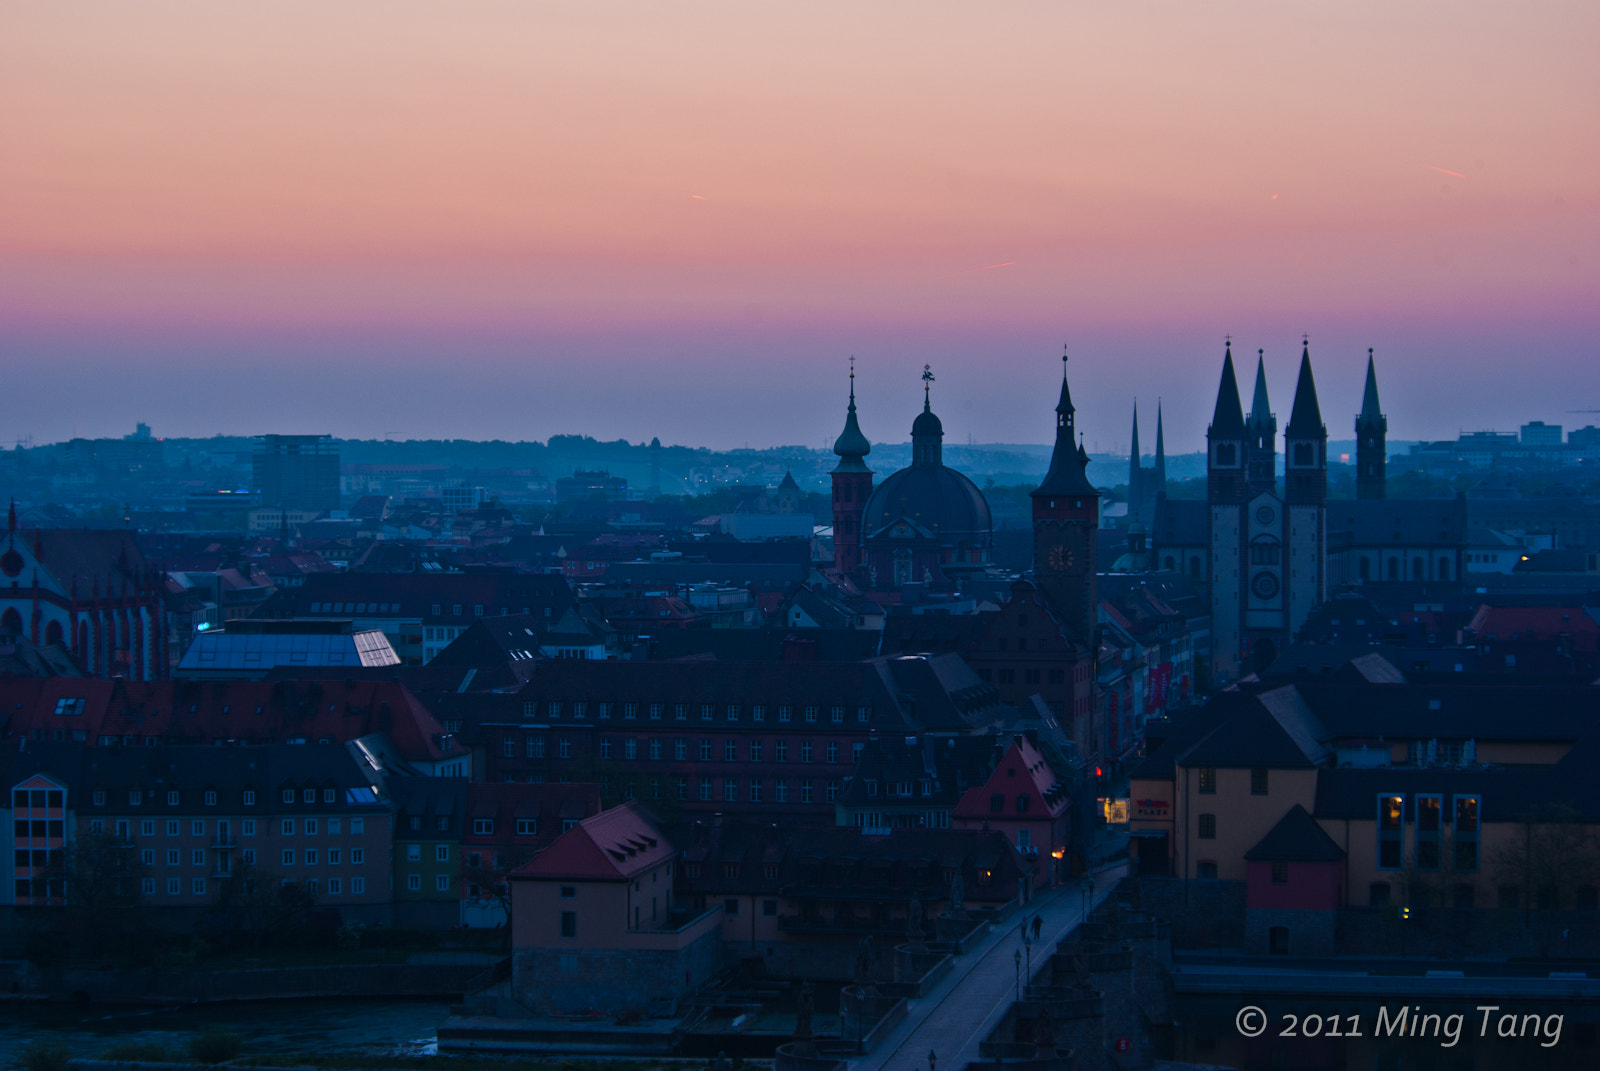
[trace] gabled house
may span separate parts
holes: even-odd
[[[677,908],[672,891],[680,853],[644,806],[632,801],[580,821],[539,855],[510,875],[513,931],[512,990],[517,1001],[541,1015],[597,1010],[613,1013],[630,1009],[671,1008],[718,972],[721,954],[721,905],[692,915]]]
[[[952,815],[954,828],[1002,831],[1025,859],[1032,862],[1032,884],[1041,885],[1064,880],[1069,870],[1065,858],[1071,832],[1071,795],[1068,783],[1051,768],[1040,749],[1025,736],[1016,736],[983,785],[971,788],[963,796]]]

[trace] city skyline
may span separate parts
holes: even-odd
[[[1597,288],[1596,86],[1588,55],[1600,18],[1591,6],[1556,2],[1514,11],[1342,6],[1337,16],[1228,3],[1214,10],[1088,11],[936,5],[751,10],[734,5],[469,5],[450,14],[357,3],[332,14],[302,2],[242,13],[173,0],[128,12],[24,4],[9,11],[0,56],[0,125],[11,148],[0,167],[0,311],[11,368],[0,411],[6,438],[117,434],[141,418],[175,436],[247,429],[531,440],[565,432],[734,446],[828,441],[839,416],[847,355],[858,355],[868,435],[893,442],[916,413],[915,371],[930,361],[953,440],[1045,442],[1060,343],[1070,343],[1090,437],[1123,439],[1131,397],[1166,397],[1170,448],[1198,449],[1213,392],[1225,333],[1247,354],[1265,347],[1276,406],[1308,332],[1334,435],[1354,417],[1367,346],[1372,346],[1398,438],[1430,439],[1600,406],[1593,312]]]

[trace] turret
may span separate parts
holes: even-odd
[[[924,409],[913,422],[912,433],[912,466],[938,466],[942,464],[942,442],[943,436],[942,423],[936,415],[932,413],[929,389],[934,379],[930,366],[925,364],[922,376],[925,392]]]
[[[1224,363],[1212,421],[1207,430],[1208,452],[1208,499],[1213,502],[1243,501],[1247,496],[1246,463],[1247,432],[1232,358],[1230,339],[1225,346]]]
[[[1387,418],[1381,411],[1375,375],[1373,351],[1370,347],[1365,386],[1361,411],[1355,422],[1357,442],[1357,499],[1379,500],[1386,498],[1386,444]]]
[[[1309,355],[1309,345],[1307,339],[1302,355],[1291,417],[1285,433],[1286,455],[1285,499],[1290,504],[1322,504],[1326,498],[1326,454],[1327,432],[1321,417]]]
[[[1251,409],[1246,421],[1247,443],[1247,478],[1250,494],[1271,493],[1276,486],[1276,450],[1277,420],[1270,408],[1264,370],[1264,350],[1258,350],[1258,365]]]
[[[864,534],[860,528],[867,501],[872,489],[873,474],[863,459],[870,451],[870,443],[859,429],[854,394],[854,360],[852,356],[849,376],[850,388],[845,426],[832,449],[841,460],[831,472],[835,568],[847,572],[855,569],[862,563],[862,545]]]

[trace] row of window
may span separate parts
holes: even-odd
[[[539,831],[539,822],[537,818],[515,818],[515,832],[517,836],[537,836]],[[472,834],[476,836],[486,836],[495,834],[496,820],[492,818],[474,818],[472,822]],[[451,828],[452,820],[450,815],[439,815],[435,817],[436,831],[448,833]],[[408,818],[409,831],[420,832],[423,828],[423,818],[419,815],[413,815]],[[569,819],[562,822],[562,832],[567,832],[577,821]]]
[[[165,854],[165,865],[171,867],[182,866],[182,852],[178,849],[166,849]],[[203,849],[192,849],[190,853],[190,866],[207,866],[207,851]],[[340,865],[343,857],[342,849],[327,849],[322,855],[328,865]],[[318,849],[306,849],[301,854],[303,865],[310,866],[318,865],[319,853]],[[364,849],[354,848],[348,851],[349,865],[364,865]],[[141,860],[145,866],[156,866],[157,854],[156,849],[142,849]],[[256,851],[252,847],[240,850],[241,860],[247,865],[256,865]],[[296,852],[290,848],[281,852],[280,862],[286,866],[295,865]],[[21,857],[27,853],[18,851],[19,866]],[[226,864],[219,858],[219,866],[226,868]]]
[[[320,788],[308,787],[298,790],[292,787],[284,787],[279,794],[283,804],[294,804],[298,798],[304,804],[314,804],[320,801],[326,804],[338,803],[338,789],[334,785]],[[147,801],[156,802],[160,794],[131,788],[126,796],[130,806],[141,806]],[[206,788],[202,794],[203,805],[209,807],[217,806],[219,801],[218,791]],[[244,789],[241,793],[242,806],[256,806],[258,793],[252,789]],[[181,790],[168,790],[165,794],[166,806],[180,806],[182,802]],[[107,801],[107,790],[94,790],[92,797],[94,806],[103,807]],[[27,796],[26,792],[19,791],[14,794],[14,798]],[[367,790],[351,790],[351,793],[371,792]],[[348,802],[364,802],[352,797]],[[28,806],[25,801],[17,806]]]
[[[598,720],[611,719],[614,714],[625,720],[636,720],[643,711],[650,720],[662,720],[669,704],[601,701],[592,703],[582,700],[571,701],[552,700],[542,703],[544,716],[553,720],[568,717],[580,720],[588,717],[592,708]],[[727,722],[738,723],[743,718],[746,708],[744,704],[719,704],[706,703],[698,705],[699,721],[715,721],[719,711]],[[765,704],[748,705],[750,722],[765,723],[770,708],[779,724],[794,721],[794,707],[790,705],[769,706]],[[814,704],[800,707],[803,723],[817,723],[823,708]],[[842,724],[846,721],[847,709],[843,704],[827,707],[829,723]],[[671,704],[672,720],[685,721],[690,719],[691,703]],[[540,714],[540,702],[526,700],[523,704],[523,719],[533,719]],[[864,724],[870,722],[872,713],[871,706],[856,706],[855,722]]]
[[[401,609],[400,604],[392,603],[357,602],[314,602],[310,604],[309,613],[352,613],[375,614],[399,614]],[[434,615],[438,616],[439,606],[434,606]],[[456,613],[459,617],[461,608],[457,605]],[[479,617],[483,608],[478,607]]]
[[[1415,869],[1427,871],[1440,870],[1448,860],[1451,869],[1460,872],[1474,872],[1480,869],[1481,830],[1480,826],[1481,798],[1477,795],[1455,795],[1447,798],[1440,794],[1418,794],[1413,797],[1409,816],[1414,829],[1411,864]],[[1377,807],[1377,865],[1379,869],[1399,869],[1405,866],[1405,830],[1407,815],[1407,797],[1403,794],[1379,795]],[[1446,817],[1451,819],[1452,833],[1445,835]]]
[[[206,878],[197,877],[190,880],[190,894],[196,896],[205,896],[208,891],[208,882]],[[329,878],[326,882],[326,894],[334,896],[344,895],[344,884],[341,878]],[[165,884],[165,895],[174,896],[182,894],[182,878],[167,878]],[[362,876],[349,879],[349,893],[356,896],[365,895],[365,880]],[[156,895],[158,879],[147,877],[141,881],[141,890],[144,895]],[[319,883],[313,879],[306,882],[307,889],[314,897],[319,892]],[[19,897],[28,895],[24,890],[28,883],[20,879],[17,883]]]
[[[442,892],[449,892],[451,885],[450,875],[438,873],[435,877],[435,891]],[[422,891],[422,876],[418,874],[408,874],[407,879],[407,890],[413,892]]]
[[[664,741],[658,738],[622,738],[621,755],[616,754],[617,749],[613,738],[603,736],[599,742],[599,757],[603,759],[619,758],[636,761],[640,756],[640,743],[648,743],[645,752],[652,761],[664,759]],[[765,762],[766,741],[751,738],[747,743],[747,762]],[[543,738],[530,736],[523,743],[528,758],[544,758]],[[737,738],[723,740],[722,759],[729,762],[740,761]],[[790,758],[790,745],[788,740],[773,741],[773,762],[787,762]],[[698,760],[705,762],[712,761],[716,750],[711,739],[703,738],[698,741]],[[836,765],[840,760],[840,744],[836,741],[827,741],[823,750],[824,762]],[[672,741],[672,759],[680,761],[688,760],[688,741],[679,738]],[[814,743],[804,739],[797,750],[799,762],[809,763],[815,758]],[[517,757],[516,738],[508,735],[502,743],[503,757]],[[852,762],[858,760],[863,744],[857,742],[852,745]]]
[[[767,797],[768,781],[761,777],[750,777],[746,791],[742,790],[740,777],[721,778],[721,801],[733,803],[745,799],[753,803],[769,802]],[[788,779],[774,779],[771,783],[771,803],[815,803],[815,783],[807,778],[792,786]],[[699,777],[697,787],[697,800],[704,802],[716,801],[714,778]],[[690,799],[691,778],[679,776],[675,780],[675,798],[681,801]],[[652,777],[647,781],[647,799],[663,800],[662,778]],[[825,798],[828,803],[836,803],[840,789],[839,780],[829,780],[825,787]],[[625,778],[622,785],[622,794],[625,799],[636,798],[635,779]],[[612,788],[611,777],[605,776],[601,778],[602,792],[609,796]],[[515,776],[507,774],[508,780]]]
[[[325,829],[326,835],[339,835],[345,827],[342,818],[332,817],[320,821],[314,817],[301,820],[299,826],[305,836],[317,836],[319,828]],[[216,821],[215,834],[219,841],[227,842],[231,835],[231,823],[226,819]],[[114,827],[117,837],[124,840],[130,839],[132,824],[130,820],[116,820]],[[256,835],[256,819],[240,819],[239,830],[241,836],[252,837]],[[139,823],[139,836],[152,837],[156,835],[156,820],[144,819]],[[364,817],[352,817],[348,819],[349,834],[357,836],[364,835]],[[206,837],[206,820],[195,819],[190,821],[190,836]],[[281,819],[280,834],[286,836],[296,835],[296,819]],[[180,836],[180,821],[175,819],[165,820],[165,836]],[[104,834],[107,820],[95,818],[90,821],[91,831]],[[22,827],[28,823],[17,821],[17,835],[23,835]]]

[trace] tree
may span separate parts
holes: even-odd
[[[1506,840],[1493,854],[1487,865],[1503,890],[1514,890],[1524,911],[1575,908],[1579,890],[1594,890],[1600,883],[1600,841],[1591,825],[1580,822],[1571,806],[1563,804],[1542,808],[1521,822],[1522,837]]]
[[[536,856],[536,850],[525,847],[503,847],[485,846],[480,849],[465,845],[461,853],[462,865],[460,876],[464,887],[469,893],[476,886],[479,899],[492,899],[498,903],[504,913],[506,938],[509,942],[512,907],[508,875]]]
[[[215,904],[214,924],[219,934],[236,935],[254,947],[270,944],[287,944],[296,942],[308,932],[313,900],[303,884],[285,881],[268,869],[242,865],[220,883]]]
[[[63,917],[67,933],[85,938],[93,949],[126,952],[143,945],[150,924],[142,905],[143,883],[149,872],[134,845],[113,834],[89,830],[80,832],[61,852],[57,862],[45,872],[45,892],[53,899],[60,896],[66,905]]]

